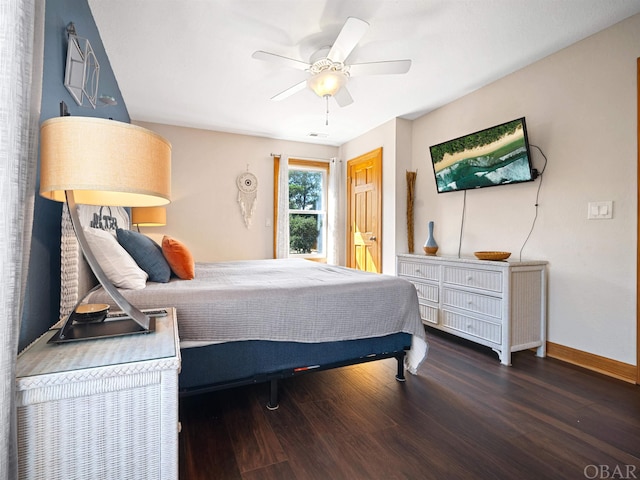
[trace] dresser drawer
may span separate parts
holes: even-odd
[[[420,303],[419,308],[422,321],[425,323],[436,325],[438,324],[439,308]]]
[[[428,284],[410,280],[413,285],[415,286],[419,300],[424,300],[437,303],[439,300],[439,289],[438,285]]]
[[[442,326],[497,344],[501,344],[501,325],[470,317],[443,309],[442,314]]]
[[[447,306],[454,307],[492,317],[497,321],[501,320],[502,298],[491,296],[473,293],[467,291],[444,287],[442,291],[442,302],[443,306]]]
[[[498,293],[502,293],[503,289],[502,272],[498,271],[454,267],[452,266],[445,266],[443,270],[443,282],[450,284],[476,288]]]
[[[400,276],[414,277],[427,280],[438,281],[440,280],[440,265],[429,264],[416,261],[416,262],[405,260],[399,260],[397,266],[397,274]]]

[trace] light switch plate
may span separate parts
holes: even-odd
[[[588,202],[588,212],[587,219],[612,219],[613,207],[613,201],[602,201],[598,202]]]

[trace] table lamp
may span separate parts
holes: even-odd
[[[131,210],[131,223],[136,226],[139,232],[139,226],[149,227],[166,226],[166,208],[161,206],[156,207],[133,207]]]
[[[64,116],[47,120],[42,123],[40,131],[40,194],[44,197],[56,201],[68,203],[71,220],[78,242],[87,261],[100,284],[129,318],[92,323],[81,324],[72,329],[74,310],[58,333],[59,341],[71,341],[98,337],[151,332],[154,328],[153,319],[129,303],[107,277],[90,248],[82,228],[76,204],[113,206],[146,207],[164,205],[170,202],[171,144],[161,136],[144,128],[126,123],[98,118]]]

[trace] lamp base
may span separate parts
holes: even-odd
[[[51,337],[47,343],[54,343],[58,344],[84,340],[112,337],[143,333],[150,333],[155,331],[155,317],[151,317],[148,329],[143,328],[134,320],[130,318],[107,320],[99,322],[78,323],[74,322],[74,317],[79,314],[73,312],[63,326]]]

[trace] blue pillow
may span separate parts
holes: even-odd
[[[133,258],[140,268],[146,272],[149,277],[149,281],[164,283],[169,281],[171,274],[171,269],[162,252],[162,248],[150,238],[135,231],[118,228],[116,231],[117,239],[120,244],[129,254]]]

